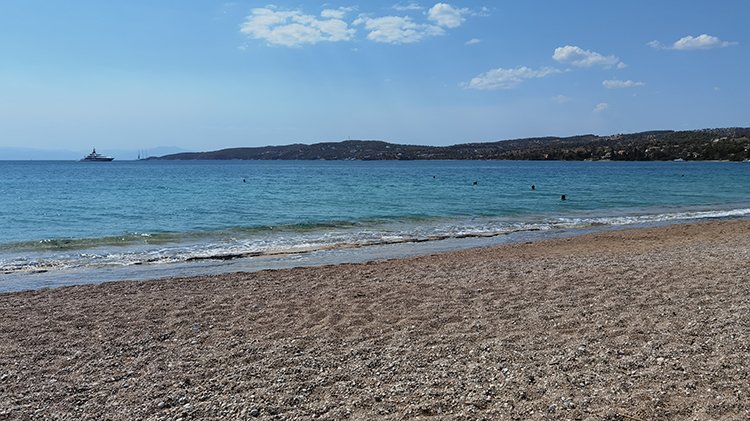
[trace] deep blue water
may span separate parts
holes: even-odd
[[[221,261],[207,258],[226,257],[293,259],[304,253],[377,247],[382,245],[504,235],[513,232],[556,232],[566,230],[723,217],[750,217],[750,164],[713,162],[660,162],[390,161],[140,161],[101,163],[70,162],[0,161],[0,289],[16,289],[27,279],[65,277],[82,280],[122,269],[122,276],[134,276],[124,268],[156,268],[168,275],[170,264],[190,273],[190,262]]]

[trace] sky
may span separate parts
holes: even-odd
[[[77,150],[140,149],[169,146],[198,151],[235,147],[366,139],[408,144],[441,145],[541,136],[565,136],[590,133],[604,135],[651,130],[749,126],[750,108],[750,30],[747,26],[750,4],[747,0],[615,1],[592,0],[454,1],[214,1],[166,0],[91,1],[1,0],[0,5],[0,147]]]

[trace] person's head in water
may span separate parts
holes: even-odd
[[[536,189],[535,185],[533,184],[532,183],[531,188],[532,191]]]
[[[561,200],[564,201],[566,200],[566,195],[564,194],[562,195],[561,196]]]

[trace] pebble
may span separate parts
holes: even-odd
[[[323,329],[324,335],[308,334],[289,318],[287,327],[263,326],[281,308],[283,314],[296,314],[295,307],[285,307],[284,296],[270,298],[268,303],[258,298],[258,326],[254,335],[246,324],[257,322],[239,309],[253,299],[241,293],[226,302],[237,306],[237,313],[224,317],[211,306],[201,309],[217,317],[217,332],[206,333],[207,359],[192,347],[186,347],[181,324],[189,319],[174,319],[168,311],[165,326],[152,325],[165,311],[137,313],[148,319],[135,324],[140,333],[123,332],[106,322],[107,336],[125,334],[124,340],[146,341],[142,347],[123,347],[94,339],[91,357],[85,353],[80,358],[116,355],[100,362],[85,360],[70,367],[65,378],[53,359],[45,371],[36,369],[27,357],[0,368],[0,389],[12,384],[11,406],[0,408],[0,417],[52,419],[60,406],[46,405],[46,412],[33,414],[34,404],[69,389],[73,394],[63,402],[82,406],[69,413],[79,419],[106,417],[106,397],[115,392],[124,418],[205,419],[318,419],[351,417],[476,419],[509,418],[593,418],[603,401],[634,414],[647,413],[665,414],[675,409],[652,399],[639,400],[632,397],[657,395],[665,402],[672,392],[685,406],[681,410],[685,418],[699,418],[709,401],[728,418],[748,419],[742,416],[748,386],[739,353],[711,352],[720,348],[728,350],[743,338],[740,324],[725,323],[738,333],[732,341],[718,323],[695,324],[675,340],[678,345],[659,350],[660,344],[643,345],[644,338],[656,338],[652,331],[626,337],[628,341],[601,342],[592,340],[592,350],[576,336],[595,337],[591,332],[553,337],[544,318],[532,318],[528,328],[512,319],[493,317],[493,313],[450,307],[445,319],[471,314],[479,318],[491,337],[471,333],[476,323],[471,317],[455,326],[429,325],[425,335],[405,332],[417,316],[402,310],[399,303],[385,298],[369,311],[364,307],[355,314],[342,313],[343,321],[333,329],[325,319],[312,332]],[[576,306],[562,307],[553,302],[545,308],[570,330],[581,315]],[[612,312],[603,317],[605,329],[645,314],[655,318],[646,307],[642,312]],[[157,401],[158,410],[135,391],[155,381],[152,399]],[[162,329],[180,337],[179,348],[163,343],[158,335]],[[562,278],[560,289],[567,286],[567,260],[552,270]],[[503,260],[498,266],[502,276],[521,267]],[[113,385],[107,384],[108,374],[122,370],[127,376]],[[359,323],[364,312],[375,318],[364,329],[346,323]],[[735,304],[731,294],[702,299]],[[441,284],[434,292],[439,300],[453,292]],[[719,354],[726,358],[726,367],[710,359]],[[331,304],[336,313],[350,304],[346,302]],[[37,326],[55,328],[54,318]],[[559,291],[575,302],[578,293]],[[38,396],[23,397],[21,393],[38,390]],[[353,281],[352,294],[365,287]],[[602,295],[616,309],[621,303]],[[54,374],[58,379],[57,386],[46,381]],[[363,334],[370,339],[352,346]],[[376,296],[382,285],[367,291]],[[87,337],[74,335],[75,345]],[[696,339],[691,347],[679,341]],[[104,381],[95,390],[92,379]],[[308,297],[301,297],[297,304],[307,303]],[[709,336],[713,341],[707,346],[702,344]],[[550,258],[534,263],[542,266]],[[311,309],[318,305],[312,296]],[[452,305],[462,304],[450,297]],[[384,322],[394,320],[393,328]],[[556,368],[545,367],[546,360]],[[278,277],[273,273],[261,276]]]

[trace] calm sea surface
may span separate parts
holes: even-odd
[[[590,229],[691,220],[750,217],[750,164],[706,162],[602,162],[422,161],[411,162],[293,161],[204,161],[40,162],[0,161],[0,291],[89,282],[268,268],[396,256],[448,248],[487,244],[510,238],[541,237]]]

